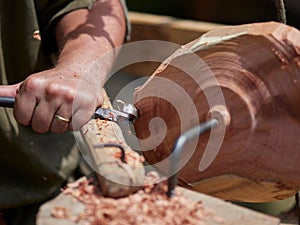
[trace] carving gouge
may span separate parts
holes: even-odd
[[[123,103],[120,111],[118,110],[100,107],[96,109],[95,113],[93,118],[98,118],[103,120],[107,120],[115,122],[128,122],[133,121],[136,117],[137,119],[137,109],[131,104],[127,103]],[[14,102],[15,102],[15,98],[11,97],[6,97],[0,96],[0,107],[4,107],[13,108]]]

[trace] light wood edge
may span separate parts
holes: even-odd
[[[179,46],[187,43],[199,37],[205,33],[209,31],[220,27],[225,25],[213,23],[191,20],[181,19],[173,17],[157,15],[145,13],[133,12],[129,12],[129,17],[131,24],[132,28],[130,42],[140,41],[147,40],[159,40],[174,43],[179,45]],[[150,76],[159,65],[161,63],[151,62],[142,62],[128,66],[121,71],[132,74],[140,76]],[[140,54],[147,58],[147,54],[152,54],[144,50],[141,52],[137,52],[136,54]],[[169,56],[163,49],[160,55],[166,55],[166,59]]]
[[[239,206],[229,202],[226,202],[220,199],[210,196],[181,187],[177,187],[176,190],[180,191],[181,193],[189,199],[194,202],[201,201],[204,206],[204,208],[210,210],[223,220],[221,223],[216,221],[209,221],[209,224],[220,224],[225,225],[236,224],[251,225],[255,224],[264,225],[277,225],[280,223],[280,219],[275,217],[270,216],[262,213]]]
[[[251,202],[267,202],[285,199],[296,194],[297,192],[296,190],[285,187],[275,182],[261,181],[257,181],[246,178],[233,175],[223,175],[215,177],[206,179],[197,182],[191,183],[186,184],[190,189],[211,195],[217,197],[221,198],[226,195],[226,200],[236,201],[236,199],[242,201],[249,202],[247,196],[251,196]],[[234,187],[240,187],[240,196],[237,192]],[[269,190],[273,190],[272,193],[268,192]]]
[[[142,162],[138,162],[129,164],[123,163],[118,159],[113,156],[121,151],[117,148],[99,148],[95,147],[104,143],[116,143],[122,145],[126,152],[136,156],[137,160],[139,158],[138,154],[131,149],[126,143],[120,128],[115,122],[105,121],[105,126],[99,128],[99,125],[95,119],[93,119],[81,128],[80,132],[76,134],[81,149],[87,154],[86,157],[88,157],[92,167],[95,171],[103,193],[105,196],[114,197],[121,197],[126,196],[140,189],[143,182],[145,171]],[[111,108],[111,104],[107,96],[105,91],[103,91],[104,103],[102,107]]]
[[[192,20],[182,19],[174,17],[158,15],[150,14],[146,13],[132,12],[133,11],[129,12],[129,18],[134,30],[136,25],[143,26],[154,26],[163,30],[163,29],[167,29],[171,33],[168,35],[172,36],[172,32],[178,31],[187,32],[186,34],[187,36],[189,31],[191,36],[192,33],[196,35],[202,34],[210,30],[218,28],[225,25],[223,25],[215,23],[207,22]],[[152,35],[156,35],[157,39],[161,39],[159,35],[161,34],[157,33]],[[181,42],[182,40],[178,38],[178,42]]]

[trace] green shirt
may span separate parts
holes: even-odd
[[[20,126],[15,120],[12,114],[12,109],[0,108],[0,210],[17,207],[45,200],[51,196],[58,190],[66,179],[74,170],[78,164],[79,154],[74,141],[73,135],[69,132],[62,134],[52,134],[50,133],[42,135],[36,133],[29,127]],[[53,66],[53,58],[50,53],[56,53],[57,49],[55,42],[54,28],[58,18],[69,11],[81,8],[92,7],[94,0],[54,0],[50,1],[46,0],[1,0],[0,3],[0,78],[1,84],[12,84],[23,80],[29,75],[38,71],[47,69]],[[42,41],[33,38],[33,33],[38,30],[41,32]]]

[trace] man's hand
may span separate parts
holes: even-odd
[[[101,87],[95,87],[95,83],[83,76],[69,70],[57,68],[34,74],[28,77],[20,86],[14,107],[14,115],[17,121],[23,125],[31,125],[32,129],[39,133],[45,133],[49,131],[56,133],[60,133],[66,131],[67,129],[76,130],[89,121],[93,114],[96,108],[102,104]],[[62,117],[71,121],[69,122],[59,121],[55,119],[55,115]]]

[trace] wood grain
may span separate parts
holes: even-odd
[[[165,61],[148,80],[145,85],[138,89],[135,94],[135,103],[141,114],[135,125],[136,132],[140,140],[141,148],[146,148],[145,140],[151,136],[164,137],[163,141],[151,151],[144,152],[146,160],[152,164],[157,163],[168,157],[175,141],[182,132],[194,126],[210,117],[209,110],[223,105],[230,118],[228,126],[221,122],[220,126],[211,132],[204,135],[195,144],[195,152],[191,144],[186,146],[182,161],[186,159],[179,173],[180,181],[190,188],[228,200],[258,202],[265,201],[272,201],[286,198],[296,193],[300,188],[300,141],[299,137],[300,131],[300,32],[292,27],[273,22],[219,28],[209,32],[197,39],[185,45]],[[223,142],[211,164],[203,171],[199,171],[199,164],[206,150],[207,144],[211,136],[222,136],[222,129],[225,133]],[[159,125],[149,130],[149,123],[155,116],[163,119],[167,130],[162,129]],[[161,97],[169,91],[174,97],[171,102]],[[200,57],[199,64],[193,63],[192,58],[195,54]],[[160,167],[163,172],[167,173],[168,163]],[[173,90],[169,88],[164,80],[173,83]],[[186,72],[178,68],[173,64],[185,66]],[[198,74],[194,80],[187,72]],[[176,94],[181,87],[183,91],[177,98]],[[215,111],[221,119],[223,112]],[[195,105],[196,115],[191,111]],[[190,106],[187,100],[192,100]],[[209,102],[206,95],[210,96]],[[187,155],[191,156],[190,160]]]

